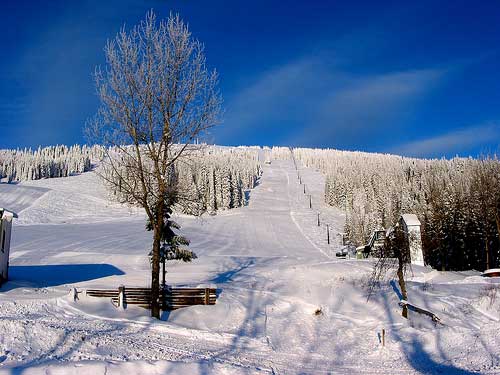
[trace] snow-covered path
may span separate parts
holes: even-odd
[[[415,269],[414,299],[438,311],[450,326],[438,329],[424,321],[413,327],[400,318],[396,295],[391,288],[384,288],[370,301],[366,300],[367,277],[371,269],[371,262],[335,260],[334,254],[338,247],[344,219],[340,213],[322,203],[323,177],[316,171],[300,168],[299,172],[313,203],[312,210],[291,161],[275,161],[266,167],[259,186],[252,191],[249,206],[198,219],[183,216],[178,219],[199,258],[191,263],[173,263],[168,266],[168,282],[177,285],[216,285],[220,292],[216,306],[195,306],[165,314],[162,322],[151,320],[143,309],[131,307],[124,311],[117,310],[108,301],[83,296],[75,304],[67,294],[70,287],[116,287],[121,284],[138,286],[149,284],[148,250],[151,236],[144,229],[145,220],[141,212],[110,204],[92,173],[64,179],[38,181],[13,187],[0,185],[0,206],[17,204],[19,195],[24,195],[20,208],[20,224],[15,227],[11,265],[11,281],[1,289],[0,300],[0,369],[8,372],[57,370],[62,365],[62,372],[77,370],[92,373],[148,372],[225,373],[406,373],[441,371],[448,373],[469,373],[461,368],[493,372],[499,365],[499,339],[488,328],[500,329],[499,319],[483,314],[480,304],[467,310],[464,306],[482,293],[485,283],[475,276],[455,275],[456,283],[447,287],[448,277],[433,285],[441,276],[423,269]],[[382,349],[378,336],[382,328],[387,330],[386,347]],[[331,227],[331,245],[326,244],[325,223]],[[420,288],[419,277],[429,285],[425,292]],[[317,211],[323,224],[317,227]],[[463,351],[464,343],[470,343],[467,353]],[[450,291],[456,294],[454,299],[449,298]]]

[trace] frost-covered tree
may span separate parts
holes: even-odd
[[[114,148],[108,149],[102,164],[104,171],[103,178],[131,202],[143,206],[153,231],[151,284],[152,294],[152,317],[160,317],[159,295],[160,284],[159,280],[161,240],[165,225],[165,214],[170,208],[170,201],[181,205],[185,195],[177,189],[180,185],[175,183],[170,173],[175,173],[175,163],[188,156],[195,147],[194,141],[219,121],[221,98],[217,88],[218,84],[217,72],[207,69],[203,45],[193,38],[187,26],[178,15],[170,15],[168,20],[158,22],[152,10],[141,23],[130,30],[122,29],[114,39],[108,42],[105,48],[106,68],[96,70],[95,77],[97,92],[102,104],[96,117],[88,123],[87,129],[90,139]]]
[[[101,160],[104,152],[104,148],[99,146],[92,147],[76,145],[69,147],[62,145],[40,148],[33,151],[32,149],[16,150],[0,150],[0,179],[6,179],[7,182],[37,180],[47,178],[67,177],[71,175],[88,171],[92,168],[92,164]]]
[[[346,233],[351,242],[361,245],[367,241],[372,231],[380,227],[387,228],[395,224],[403,213],[416,213],[422,224],[422,245],[426,262],[439,269],[482,269],[500,266],[500,163],[496,156],[484,158],[420,159],[383,154],[299,148],[293,150],[295,159],[307,166],[319,169],[326,175],[325,190],[325,202],[342,209],[346,212]],[[283,149],[272,150],[275,157],[285,157]]]

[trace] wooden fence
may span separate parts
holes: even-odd
[[[160,304],[163,310],[173,310],[184,307],[196,305],[213,305],[216,303],[217,293],[215,288],[183,288],[169,287],[160,292]],[[136,288],[120,286],[118,289],[86,289],[86,296],[110,298],[112,303],[118,307],[124,307],[129,304],[136,305],[146,308],[151,308],[151,288]]]

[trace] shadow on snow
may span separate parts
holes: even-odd
[[[2,286],[1,290],[4,291],[14,289],[21,286],[46,287],[53,287],[62,285],[88,281],[105,277],[125,274],[121,269],[109,264],[66,264],[62,265],[14,265],[9,267],[9,279],[7,283]]]

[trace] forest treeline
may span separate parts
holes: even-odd
[[[325,190],[325,202],[341,209],[346,213],[345,231],[350,241],[357,245],[365,244],[373,229],[388,228],[396,223],[402,213],[415,213],[422,224],[422,245],[426,262],[436,269],[457,270],[475,269],[481,270],[500,266],[500,162],[496,157],[439,159],[420,159],[374,153],[352,152],[327,149],[312,149],[298,148],[293,150],[296,159],[301,161],[305,166],[317,168],[326,175]]]
[[[246,204],[246,191],[254,188],[261,173],[261,165],[259,161],[259,147],[233,147],[201,146],[190,152],[188,156],[177,161],[171,169],[171,179],[180,193],[185,195],[184,204],[179,210],[189,213],[215,212],[219,210],[228,209],[242,206]],[[101,146],[70,146],[59,145],[35,149],[11,150],[0,150],[0,178],[9,183],[49,178],[66,177],[91,170],[94,163],[100,165],[107,156],[114,154],[112,149],[106,149]],[[123,202],[128,202],[130,197],[123,196],[116,188],[111,191],[117,199]],[[102,172],[103,177],[112,178],[109,174]],[[118,160],[118,165],[126,165],[125,160],[121,164]],[[97,173],[101,174],[98,167]]]
[[[234,208],[246,205],[247,201],[247,191],[255,187],[262,172],[262,168],[259,159],[260,147],[233,147],[203,146],[189,151],[188,156],[179,159],[169,167],[166,177],[169,181],[169,185],[174,197],[175,205],[179,211],[189,214],[199,215],[205,212],[213,213],[217,211]],[[123,182],[136,180],[132,177],[127,178],[127,152],[115,153],[109,152],[112,163],[106,163],[103,175],[116,198],[123,203],[134,203],[134,189],[120,189],[120,175]],[[145,171],[147,183],[155,183],[147,177],[151,172]],[[141,187],[137,186],[136,195],[140,194]],[[147,165],[147,157],[142,161]],[[138,173],[132,169],[131,174]]]
[[[63,145],[56,145],[58,146],[40,147],[35,150],[30,149],[4,150],[0,150],[0,179],[5,179],[7,183],[42,179],[47,178],[66,177],[73,174],[85,172],[91,169],[92,160],[97,160],[101,159],[103,155],[103,151],[102,147],[96,146],[91,147],[76,145],[70,147]]]

